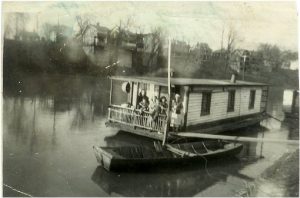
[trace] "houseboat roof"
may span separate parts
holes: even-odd
[[[173,78],[172,76],[171,80],[171,84],[174,85],[193,85],[214,86],[265,86],[268,84],[261,83],[244,81],[240,81],[238,80],[234,83],[229,80],[225,80],[207,79],[186,78]],[[114,80],[118,80],[135,82],[150,83],[164,86],[168,86],[168,79],[163,77],[148,77],[142,76],[144,77],[134,76],[111,76],[110,78]]]

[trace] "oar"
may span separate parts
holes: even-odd
[[[176,148],[168,144],[165,144],[167,150],[169,150],[169,151],[174,153],[183,157],[186,156],[193,157],[198,155],[187,151],[186,151]]]
[[[299,140],[287,140],[277,139],[259,138],[248,137],[238,136],[232,136],[220,135],[204,134],[200,133],[184,132],[180,132],[178,133],[172,133],[172,135],[174,135],[182,137],[198,138],[213,139],[217,139],[228,140],[246,142],[261,142],[280,143],[285,143],[289,144],[298,145],[299,144]]]

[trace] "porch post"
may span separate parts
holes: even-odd
[[[188,109],[189,99],[190,87],[188,86],[184,86],[184,105],[183,103],[184,107],[184,111],[185,109],[184,116],[184,128],[186,131],[187,125],[187,121]]]
[[[110,98],[109,105],[113,104],[112,103],[112,98],[113,84],[112,80],[111,78],[110,89]]]
[[[171,75],[170,71],[171,61],[171,40],[169,36],[169,40],[168,55],[168,99],[169,105],[168,103],[167,117],[167,121],[166,125],[163,139],[163,143],[162,143],[164,146],[167,140],[167,137],[169,129],[170,121],[170,113],[171,113],[170,111],[171,107],[170,109],[171,103]]]

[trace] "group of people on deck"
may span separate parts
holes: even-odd
[[[150,116],[151,116],[153,121],[155,121],[158,119],[159,115],[167,115],[168,107],[167,97],[163,96],[159,98],[156,96],[149,101],[149,99],[147,95],[146,96],[146,92],[143,88],[138,96],[137,100],[138,108],[139,109],[141,114],[145,112],[149,112]],[[183,105],[179,94],[175,94],[175,99],[172,100],[171,107],[170,112],[171,110],[171,119],[170,126],[176,131],[179,129],[182,124],[182,116]]]

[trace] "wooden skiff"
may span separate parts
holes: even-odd
[[[153,147],[136,146],[116,147],[101,147],[93,146],[96,158],[100,165],[102,165],[106,170],[111,171],[133,170],[140,169],[144,170],[150,168],[164,167],[168,167],[182,165],[190,163],[206,161],[213,158],[227,157],[231,157],[236,155],[242,150],[243,146],[242,144],[232,142],[216,140],[205,140],[207,141],[194,142],[175,144],[168,144],[164,147],[157,143],[155,143]]]

